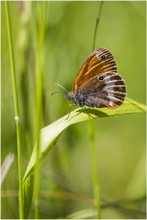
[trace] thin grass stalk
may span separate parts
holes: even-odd
[[[93,191],[95,200],[95,204],[97,211],[97,218],[100,219],[101,219],[101,214],[100,197],[99,181],[97,168],[96,151],[95,145],[94,128],[94,124],[93,120],[89,120],[89,129],[90,141],[90,145],[91,161],[92,174],[93,184]]]
[[[43,77],[44,57],[44,46],[45,26],[45,11],[44,2],[40,2],[42,3],[38,3],[36,13],[37,17],[36,19],[37,23],[36,28],[38,27],[38,29],[36,29],[36,62],[37,66],[36,73],[36,138],[37,142],[36,149],[36,160],[39,161],[40,151],[40,132],[42,125],[42,120],[43,94]],[[36,219],[39,219],[39,209],[38,202],[39,204],[40,185],[40,177],[39,164],[36,168],[35,172],[34,185],[34,195],[35,205],[34,214]]]
[[[100,17],[101,19],[102,7],[104,2],[102,1],[100,1],[100,4],[97,17],[96,19],[96,23],[94,33],[93,43],[92,50],[92,52],[95,48],[95,43],[96,39],[97,31],[99,25]]]
[[[36,93],[36,161],[39,161],[40,149],[40,133],[42,122],[42,107],[41,103],[42,97],[42,72],[40,68],[41,67],[39,67],[36,74],[37,74],[36,91],[37,95]],[[40,176],[40,168],[39,164],[38,164],[35,169],[34,186],[34,208],[35,214],[34,212],[35,218],[35,219],[39,219],[39,203],[40,185],[40,180],[39,182]]]
[[[15,119],[16,127],[17,147],[17,154],[18,162],[17,160],[18,166],[18,172],[19,190],[19,198],[18,196],[19,204],[19,218],[22,219],[23,219],[24,215],[23,210],[23,200],[22,181],[22,167],[21,160],[22,156],[21,151],[21,134],[20,121],[19,106],[18,99],[18,95],[16,79],[16,73],[15,68],[14,55],[12,38],[12,34],[10,18],[9,6],[9,2],[7,1],[5,1],[5,10],[7,27],[8,39],[9,50],[10,60],[11,70],[12,84],[14,96],[13,95],[14,99]]]

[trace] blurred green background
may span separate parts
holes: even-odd
[[[23,154],[23,168],[25,172],[35,141],[35,92],[36,80],[35,72],[40,58],[43,62],[43,128],[68,113],[69,102],[64,99],[64,94],[50,95],[53,91],[63,91],[53,84],[59,83],[70,91],[75,77],[84,61],[92,51],[94,30],[100,2],[9,2],[14,47],[14,51],[20,107]],[[119,117],[95,119],[95,134],[96,140],[97,162],[100,181],[100,187],[102,203],[102,218],[118,218],[145,218],[145,164],[146,160],[145,149],[145,114],[134,114]],[[88,217],[88,210],[94,207],[92,200],[93,196],[90,157],[88,123],[84,122],[73,126],[67,129],[41,165],[40,189],[41,193],[39,204],[40,218],[67,218],[72,213],[83,210],[84,214]],[[117,64],[119,73],[123,76],[127,86],[127,93],[128,97],[145,104],[146,70],[146,2],[127,1],[109,2],[104,2],[97,34],[95,48],[106,47],[113,53]],[[9,54],[4,3],[1,2],[1,14],[2,26],[1,39],[2,59],[1,64],[2,110],[2,162],[9,153],[16,154],[15,159],[2,186],[2,218],[18,218],[18,208],[17,193],[18,187],[17,162],[16,133],[15,129],[13,95]],[[36,45],[42,30],[45,30],[41,46],[42,58],[37,55]],[[45,22],[41,22],[40,13],[43,14]],[[33,217],[33,204],[29,216]]]

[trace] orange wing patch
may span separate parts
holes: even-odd
[[[87,59],[83,64],[78,73],[74,81],[73,86],[73,92],[76,92],[79,87],[86,81],[91,78],[99,74],[106,72],[112,71],[116,73],[117,73],[117,69],[115,61],[113,56],[109,50],[105,48],[102,48],[95,50]]]

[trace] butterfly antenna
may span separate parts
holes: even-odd
[[[58,93],[63,93],[61,92],[53,92],[52,91],[51,96]]]
[[[61,85],[57,83],[55,85],[59,86],[61,88],[67,93],[69,92]]]
[[[104,2],[102,0],[100,3],[98,14],[96,20],[95,30],[94,33],[93,45],[92,52],[95,48],[95,44],[97,31],[100,19],[102,8]]]
[[[58,87],[62,88],[67,94],[68,92],[64,87],[57,83],[54,85],[60,86]],[[51,96],[58,93],[63,93],[61,92],[55,92],[51,93]]]

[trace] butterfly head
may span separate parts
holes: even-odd
[[[66,92],[65,97],[66,99],[73,102],[77,105],[79,106],[78,100],[74,92],[72,91],[67,93]]]
[[[65,98],[70,101],[74,101],[74,97],[75,97],[74,93],[72,91],[70,92],[69,92],[65,94]]]
[[[84,99],[85,101],[84,94],[80,93],[76,92],[78,93],[74,93],[73,91],[67,93],[66,92],[65,97],[66,99],[75,103],[75,105],[79,106],[77,107],[82,107],[84,104]]]

